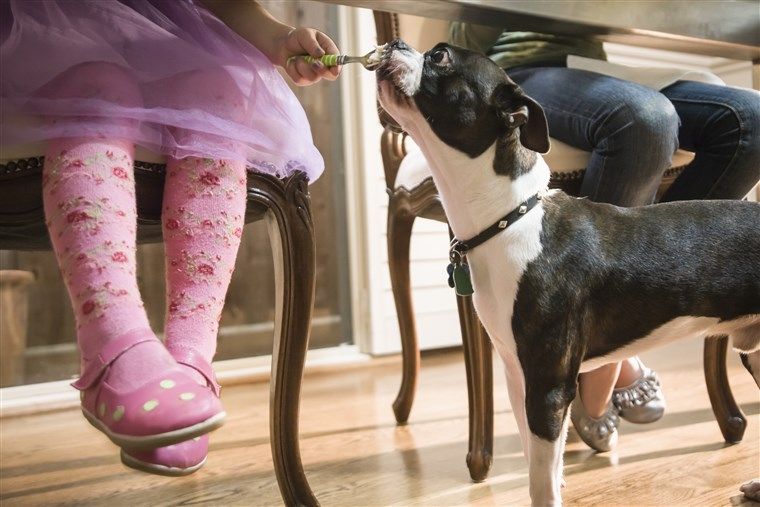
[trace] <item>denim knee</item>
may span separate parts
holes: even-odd
[[[723,105],[729,112],[721,117],[722,122],[713,126],[712,145],[706,149],[714,151],[728,150],[731,155],[731,159],[724,174],[709,191],[709,197],[727,198],[740,198],[760,181],[760,95],[757,91],[732,88],[724,97]]]
[[[739,142],[743,152],[743,155],[749,158],[748,162],[752,163],[758,172],[758,177],[760,180],[760,93],[754,90],[736,89],[732,89],[732,94],[736,101],[736,103],[732,105],[738,117],[739,125]]]
[[[651,93],[641,93],[621,97],[621,101],[598,124],[598,134],[603,139],[598,149],[627,153],[632,157],[641,161],[641,170],[645,171],[650,168],[654,172],[659,172],[669,166],[674,153],[678,148],[679,117],[672,103],[660,93],[652,91]]]

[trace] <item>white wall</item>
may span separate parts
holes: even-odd
[[[375,111],[375,83],[373,74],[354,67],[346,69],[343,81],[348,82],[346,108],[346,125],[356,125],[355,139],[348,144],[347,156],[353,158],[356,169],[350,172],[354,181],[349,183],[349,213],[353,214],[352,235],[352,281],[354,288],[355,337],[361,351],[378,355],[400,352],[400,341],[387,264],[386,229],[387,198],[379,148],[380,128]],[[411,273],[419,339],[422,350],[462,344],[454,294],[447,284],[445,271],[448,261],[448,233],[445,224],[418,219],[414,227],[411,250]],[[611,61],[629,65],[676,66],[713,71],[730,85],[751,87],[751,64],[718,58],[689,55],[609,44],[607,48]],[[345,8],[344,14],[346,23],[345,29],[350,35],[344,42],[345,50],[352,54],[362,54],[375,44],[374,23],[371,10]]]

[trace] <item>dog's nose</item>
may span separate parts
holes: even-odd
[[[401,39],[399,38],[398,38],[394,40],[389,44],[389,48],[393,50],[411,50],[410,46]]]

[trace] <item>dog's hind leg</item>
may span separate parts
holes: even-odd
[[[743,365],[749,372],[753,377],[755,381],[760,389],[760,350],[748,354],[742,353],[741,352],[740,357]]]
[[[759,388],[760,386],[760,322],[755,321],[748,326],[731,331],[731,338],[733,348],[739,351],[742,363],[753,377]]]
[[[753,321],[752,323],[743,327],[736,329],[730,331],[732,346],[737,351],[749,354],[760,350],[760,321]]]
[[[760,502],[760,479],[754,479],[744,484],[740,487],[740,491],[750,500],[757,502]]]
[[[754,323],[744,328],[738,330],[734,330],[731,334],[732,344],[734,348],[740,351],[741,362],[754,379],[756,384],[760,387],[760,348],[760,323]],[[760,503],[760,479],[754,479],[742,485],[739,489],[747,499]]]

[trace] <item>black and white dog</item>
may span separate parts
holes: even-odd
[[[466,253],[474,287],[474,307],[506,366],[509,393],[529,467],[531,500],[535,506],[561,504],[562,457],[568,422],[568,408],[575,395],[578,373],[634,355],[643,350],[679,338],[731,335],[734,348],[751,355],[746,362],[760,386],[760,204],[734,201],[712,201],[672,203],[627,209],[571,197],[559,191],[547,192],[550,170],[539,154],[549,151],[547,124],[542,108],[509,79],[503,70],[484,56],[442,43],[422,55],[399,40],[389,45],[377,73],[379,98],[382,105],[421,148],[431,168],[449,223],[459,241],[451,253],[455,263]]]

